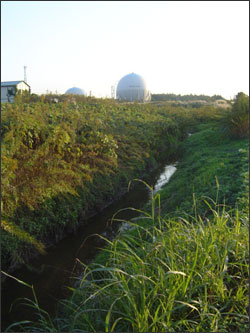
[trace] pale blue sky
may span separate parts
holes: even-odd
[[[1,81],[23,80],[24,74],[23,66],[27,65],[27,78],[33,92],[40,94],[49,91],[63,93],[70,87],[77,86],[98,97],[111,95],[111,86],[118,82],[121,77],[132,72],[143,75],[152,93],[201,94],[211,95],[220,94],[227,99],[242,91],[249,94],[249,1],[243,1],[130,1],[1,1]]]

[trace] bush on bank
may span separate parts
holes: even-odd
[[[115,198],[118,193],[122,193],[131,178],[138,177],[151,168],[164,156],[170,158],[176,154],[179,144],[185,137],[189,128],[200,121],[218,116],[219,112],[212,107],[193,110],[165,107],[161,109],[149,104],[119,104],[113,101],[76,97],[67,97],[55,104],[54,99],[46,101],[42,96],[40,101],[35,101],[29,96],[17,96],[14,104],[3,104],[2,109],[2,216],[5,222],[2,226],[2,266],[5,270],[16,267],[19,262],[23,263],[39,249],[27,242],[27,233],[39,241],[48,245],[62,238],[65,233],[76,229],[78,225],[89,213],[93,213]]]

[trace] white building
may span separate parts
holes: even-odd
[[[121,78],[119,82],[118,83],[116,91],[116,96],[117,100],[122,101],[134,102],[136,101],[143,102],[148,101],[151,99],[151,95],[147,88],[145,80],[139,75],[134,73],[131,73]]]
[[[15,96],[17,91],[29,91],[30,93],[30,86],[24,81],[8,81],[6,82],[1,82],[1,103],[5,102],[9,102],[13,103],[14,99]]]

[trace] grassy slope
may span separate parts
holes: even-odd
[[[161,200],[163,213],[169,212],[178,210],[179,211],[191,212],[193,204],[193,193],[198,198],[207,196],[220,203],[226,203],[227,206],[234,207],[236,203],[240,204],[241,209],[248,211],[247,203],[248,191],[248,158],[249,154],[248,145],[248,139],[237,140],[229,138],[226,133],[219,124],[213,123],[209,124],[200,124],[197,129],[183,144],[182,151],[183,155],[175,173],[170,181],[161,192]],[[200,203],[198,206],[198,211],[204,214],[204,206]]]

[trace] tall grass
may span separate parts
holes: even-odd
[[[249,268],[248,229],[247,222],[237,210],[226,211],[225,206],[219,205],[208,199],[204,199],[211,213],[205,219],[198,215],[184,218],[167,219],[161,216],[160,195],[153,196],[151,213],[145,212],[135,221],[129,221],[132,228],[112,241],[106,240],[108,244],[103,253],[89,266],[83,264],[84,272],[76,288],[71,288],[73,297],[62,302],[59,314],[53,322],[44,319],[37,323],[21,325],[23,330],[54,332],[167,332],[246,332],[249,324],[248,309],[248,286]]]

